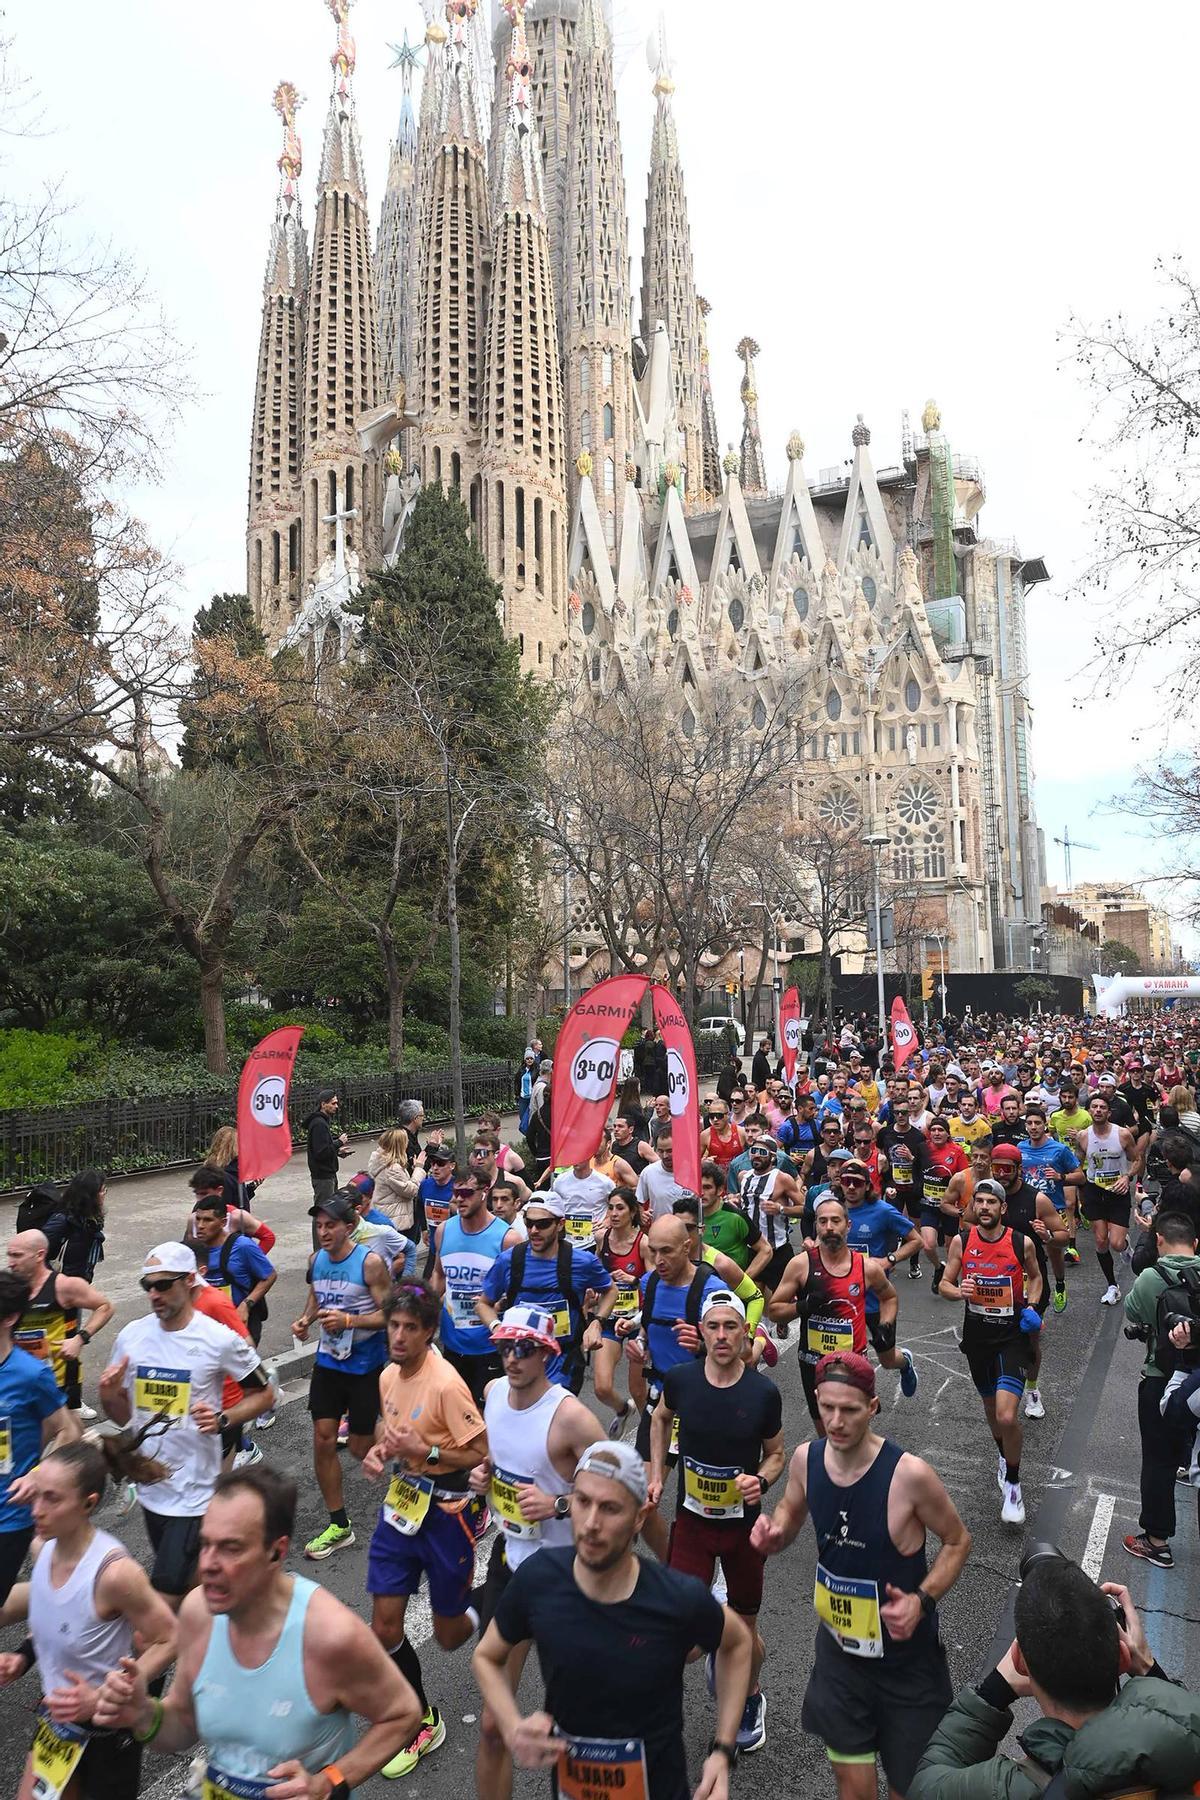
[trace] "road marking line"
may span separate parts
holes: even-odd
[[[1080,1567],[1093,1583],[1098,1580],[1103,1562],[1115,1506],[1115,1497],[1103,1493],[1098,1496],[1091,1526]]]

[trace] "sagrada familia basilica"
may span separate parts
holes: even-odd
[[[1003,963],[1006,937],[1039,921],[1045,855],[1033,803],[1025,631],[1026,594],[1048,575],[1043,562],[981,532],[984,481],[976,460],[952,452],[933,401],[914,430],[904,415],[895,460],[877,470],[863,416],[851,421],[849,462],[809,472],[800,433],[788,437],[783,487],[771,486],[758,421],[755,341],[740,340],[740,437],[722,454],[669,62],[658,40],[639,295],[634,295],[608,0],[424,0],[427,22],[418,108],[411,95],[421,52],[405,42],[396,52],[404,91],[377,228],[372,230],[353,82],[352,0],[327,0],[336,32],[311,231],[303,221],[297,89],[283,82],[273,99],[284,129],[278,197],[269,240],[252,434],[247,538],[248,592],[269,642],[303,642],[315,660],[348,652],[354,629],[345,607],[368,570],[395,558],[416,492],[433,480],[458,489],[502,597],[503,621],[530,671],[603,698],[649,678],[665,684],[685,736],[697,729],[714,686],[734,674],[744,683],[746,730],[762,723],[773,695],[795,693],[800,807],[886,836],[886,874],[919,887],[951,968],[983,971]]]

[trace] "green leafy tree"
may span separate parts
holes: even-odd
[[[1101,974],[1120,976],[1135,975],[1141,972],[1141,959],[1130,947],[1115,939],[1106,939],[1099,949],[1099,970]]]
[[[1046,1007],[1053,1006],[1057,999],[1056,990],[1050,982],[1041,977],[1029,976],[1016,983],[1014,991],[1016,997],[1029,1015],[1033,1014],[1039,1005]]]

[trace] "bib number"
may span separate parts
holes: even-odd
[[[613,1309],[613,1316],[630,1316],[638,1310],[639,1300],[639,1289],[635,1286],[626,1286],[618,1283],[616,1299]]]
[[[32,1748],[33,1800],[59,1800],[81,1759],[88,1740],[87,1732],[79,1727],[40,1718],[37,1724]]]
[[[564,1304],[553,1311],[554,1327],[554,1336],[559,1339],[568,1339],[571,1335],[571,1323],[569,1306]]]
[[[844,1652],[861,1657],[875,1659],[882,1658],[884,1651],[879,1605],[878,1584],[872,1581],[843,1578],[832,1574],[818,1563],[815,1576],[814,1607],[821,1624],[832,1634]]]
[[[187,1418],[190,1408],[191,1371],[140,1365],[135,1372],[134,1401],[136,1412],[147,1415],[164,1415],[169,1426]]]
[[[568,1217],[564,1221],[566,1236],[571,1243],[581,1248],[589,1248],[594,1244],[595,1232],[594,1223],[591,1217]]]
[[[213,1764],[208,1764],[202,1790],[203,1800],[261,1800],[273,1784],[271,1780],[225,1774]]]
[[[601,1796],[620,1796],[622,1800],[647,1800],[648,1786],[644,1741],[640,1740],[590,1739],[570,1738],[560,1756],[555,1771],[555,1783],[558,1800],[601,1800]]]
[[[741,1472],[738,1468],[708,1465],[685,1456],[683,1460],[684,1476],[684,1509],[707,1519],[741,1519],[744,1515],[743,1498],[736,1484],[736,1478]]]
[[[899,1187],[913,1185],[913,1166],[900,1163],[893,1163],[892,1171],[894,1184]]]
[[[332,1334],[322,1327],[319,1343],[320,1352],[335,1361],[347,1361],[353,1352],[354,1342],[354,1332],[352,1327]]]
[[[815,1363],[824,1355],[836,1352],[849,1352],[853,1350],[854,1321],[850,1319],[811,1317],[806,1322],[806,1359]]]
[[[47,1334],[44,1330],[33,1328],[31,1329],[20,1329],[15,1333],[14,1342],[21,1349],[40,1360],[48,1360],[50,1353],[50,1346]]]
[[[949,1180],[939,1175],[926,1174],[924,1185],[924,1195],[927,1202],[937,1203],[944,1199],[948,1190]]]
[[[0,1417],[0,1475],[12,1475],[12,1425],[10,1416]]]
[[[451,1315],[455,1325],[460,1328],[479,1327],[480,1323],[475,1304],[479,1289],[471,1290],[455,1287],[449,1294]]]
[[[967,1311],[989,1318],[1012,1318],[1014,1313],[1012,1280],[1008,1277],[992,1278],[975,1276],[976,1294],[974,1299],[967,1302]]]
[[[541,1538],[541,1522],[526,1520],[521,1511],[517,1491],[519,1486],[529,1484],[531,1478],[496,1468],[492,1476],[490,1491],[490,1505],[505,1536],[526,1541],[535,1541]]]
[[[450,1216],[451,1208],[449,1203],[428,1199],[424,1203],[424,1209],[427,1226],[431,1234]]]
[[[392,1528],[406,1536],[413,1536],[418,1532],[429,1510],[434,1490],[433,1479],[397,1471],[391,1480],[383,1506],[383,1516]]]

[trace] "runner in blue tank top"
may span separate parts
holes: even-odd
[[[387,1355],[382,1308],[393,1288],[386,1260],[367,1245],[355,1245],[350,1239],[359,1219],[353,1199],[339,1192],[310,1209],[320,1243],[309,1268],[310,1291],[303,1314],[292,1325],[293,1333],[303,1341],[313,1323],[320,1323],[320,1336],[309,1391],[309,1411],[313,1421],[315,1471],[329,1514],[329,1525],[306,1543],[305,1555],[319,1561],[356,1542],[345,1507],[343,1481],[337,1452],[339,1420],[347,1417],[349,1450],[361,1462],[373,1444],[379,1412],[379,1376]]]
[[[816,1369],[818,1402],[826,1438],[801,1445],[791,1458],[785,1494],[772,1516],[760,1515],[750,1541],[764,1555],[776,1554],[791,1543],[811,1515],[819,1551],[812,1598],[818,1621],[814,1664],[802,1708],[802,1727],[825,1742],[841,1800],[875,1794],[875,1756],[880,1757],[892,1791],[906,1794],[926,1745],[953,1696],[937,1628],[936,1604],[958,1578],[970,1548],[970,1536],[935,1470],[870,1429],[879,1409],[873,1368],[853,1351],[824,1356]],[[940,1539],[941,1549],[930,1568],[924,1551],[927,1530]]]
[[[464,1378],[478,1407],[482,1408],[486,1385],[503,1374],[498,1352],[494,1349],[489,1327],[480,1320],[476,1305],[486,1274],[503,1250],[512,1250],[522,1237],[489,1211],[488,1190],[477,1173],[472,1169],[456,1177],[453,1190],[457,1211],[438,1226],[434,1234],[435,1266],[431,1284],[442,1297],[441,1346],[446,1359]]]

